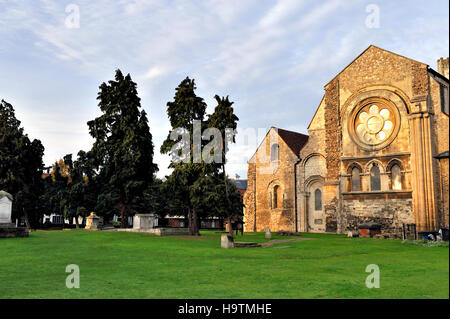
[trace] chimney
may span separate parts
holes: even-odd
[[[437,62],[437,72],[444,76],[448,79],[449,77],[449,60],[448,56],[445,60],[442,56]]]

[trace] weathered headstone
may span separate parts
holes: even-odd
[[[221,248],[234,248],[234,240],[232,236],[225,234],[224,233],[221,237]]]
[[[90,230],[99,230],[99,218],[94,212],[90,212],[92,213],[86,218],[86,225],[85,229]]]
[[[13,196],[8,193],[4,191],[0,191],[0,224],[10,224],[12,223],[11,219],[12,207]]]
[[[28,229],[23,227],[17,227],[17,225],[13,223],[11,218],[12,212],[12,208],[13,196],[5,191],[0,191],[0,238],[17,237],[28,237],[29,235]]]
[[[154,214],[136,214],[133,219],[133,229],[138,230],[144,230],[151,229],[155,227],[155,219],[156,219]]]
[[[266,228],[265,237],[267,239],[271,239],[272,237],[270,230],[270,228]]]

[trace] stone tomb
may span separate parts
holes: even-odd
[[[95,231],[100,230],[99,227],[99,218],[94,212],[90,212],[92,213],[86,218],[86,224],[85,229],[88,230],[93,230]]]
[[[0,191],[0,238],[23,237],[28,237],[29,235],[28,229],[23,227],[18,227],[13,223],[11,219],[12,209],[13,196],[5,191]]]
[[[117,231],[126,232],[143,233],[147,233],[152,234],[158,236],[188,236],[189,232],[188,228],[179,228],[161,227],[157,227],[157,218],[155,214],[136,214],[133,219],[133,228],[116,229]]]
[[[154,214],[136,214],[133,219],[133,229],[138,230],[144,230],[153,229],[155,226],[155,222],[156,218]]]

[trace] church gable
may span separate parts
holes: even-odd
[[[323,97],[308,127],[308,131],[313,130],[324,129],[325,119],[325,104],[324,97]]]
[[[339,84],[340,98],[341,105],[343,105],[348,97],[362,89],[372,86],[383,85],[387,85],[395,87],[401,90],[409,96],[414,96],[426,94],[425,90],[427,78],[427,65],[391,52],[371,45],[336,76],[333,80],[338,80]],[[327,86],[333,82],[332,80]]]
[[[303,134],[274,127],[271,127],[249,162],[252,163],[267,164],[273,161],[274,152],[277,152],[277,159],[279,154],[283,154],[292,159],[298,157],[300,151],[308,140],[308,136]],[[277,149],[275,150],[273,145],[277,145]]]

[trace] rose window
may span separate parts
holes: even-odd
[[[369,104],[362,108],[355,119],[355,131],[357,136],[364,144],[375,145],[382,143],[392,135],[394,128],[395,118],[392,109],[382,104]]]

